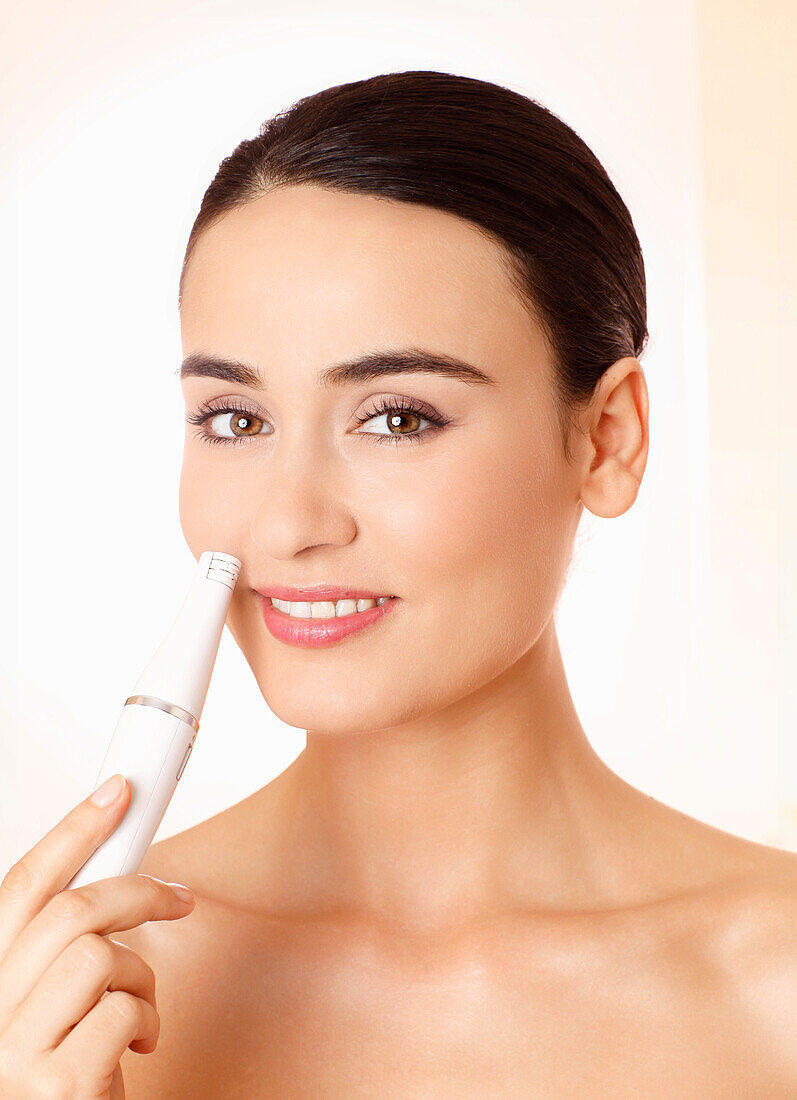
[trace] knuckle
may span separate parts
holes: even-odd
[[[144,888],[148,890],[153,897],[161,897],[164,884],[161,880],[146,874],[141,873],[136,876],[141,882]]]
[[[77,957],[80,964],[87,965],[93,970],[100,970],[104,973],[111,974],[115,961],[115,954],[112,946],[103,936],[97,933],[89,932],[78,937],[72,944],[72,950]]]
[[[152,902],[160,906],[166,900],[173,900],[173,892],[163,881],[147,875],[137,875],[143,882]]]
[[[59,921],[76,922],[86,918],[92,910],[93,906],[87,895],[79,889],[64,890],[55,895],[46,905],[45,909],[52,920]]]
[[[140,1000],[132,994],[123,990],[115,990],[106,994],[105,998],[109,1007],[119,1013],[126,1025],[131,1028],[137,1027],[141,1018]]]
[[[41,880],[41,871],[29,860],[28,856],[22,856],[7,872],[0,883],[0,887],[10,895],[17,896],[25,894],[33,890]]]

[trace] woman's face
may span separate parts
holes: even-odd
[[[243,564],[227,620],[270,708],[284,723],[307,730],[347,733],[396,727],[462,700],[513,665],[532,647],[552,615],[568,564],[580,512],[578,471],[565,462],[555,410],[550,358],[542,336],[513,291],[498,248],[469,223],[431,208],[301,185],[275,191],[230,212],[200,237],[185,275],[181,312],[184,357],[201,353],[249,364],[263,376],[264,389],[210,377],[183,379],[186,414],[233,405],[243,412],[212,413],[202,426],[187,422],[180,488],[180,524],[195,559],[207,549],[235,554]],[[276,640],[265,624],[257,589],[270,585],[310,586],[323,583],[400,597],[376,624],[328,647],[304,648]],[[494,380],[492,384],[465,381],[433,372],[390,374],[353,384],[320,385],[316,373],[357,356],[411,348],[466,361]],[[398,432],[378,406],[392,401],[424,410],[417,417],[404,411]],[[200,439],[203,428],[222,442]]]

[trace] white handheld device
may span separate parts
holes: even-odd
[[[238,558],[224,553],[207,551],[201,554],[192,584],[173,625],[136,682],[123,707],[94,787],[119,772],[128,780],[132,793],[128,809],[112,834],[102,842],[68,884],[69,890],[101,879],[137,872],[163,817],[185,767],[197,733],[230,602],[241,564]]]

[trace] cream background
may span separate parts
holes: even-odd
[[[275,3],[137,3],[135,10],[83,0],[64,9],[50,0],[11,8],[4,14],[2,145],[2,298],[4,427],[0,437],[5,523],[0,685],[0,871],[10,865],[90,789],[125,696],[180,606],[193,566],[176,514],[184,409],[174,372],[180,352],[176,297],[180,260],[199,201],[220,160],[266,117],[322,87],[392,69],[433,68],[496,80],[538,99],[575,128],[602,160],[632,212],[647,262],[651,340],[643,361],[651,397],[651,450],[640,498],[626,516],[607,521],[584,515],[570,581],[558,613],[559,632],[575,704],[597,752],[629,782],[687,813],[752,839],[797,850],[797,760],[794,429],[788,417],[797,395],[792,363],[795,223],[793,16],[784,0],[755,4],[682,0],[674,4],[502,3],[433,3],[301,4],[290,17]],[[303,731],[283,725],[268,709],[229,633],[225,631],[195,750],[157,836],[168,836],[226,807],[277,775],[304,747]]]

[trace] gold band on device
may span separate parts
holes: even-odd
[[[140,695],[135,695],[127,698],[124,705],[133,704],[138,704],[150,706],[160,709],[177,717],[191,726],[198,733],[199,723],[195,717],[189,712],[180,707],[159,698],[155,697]]]

